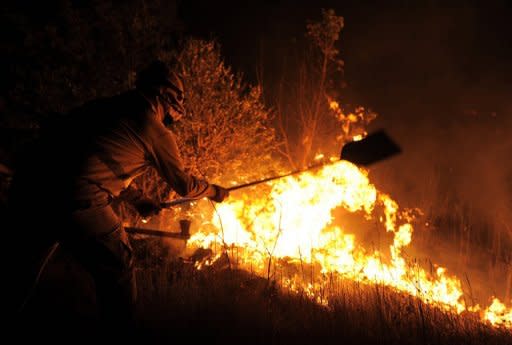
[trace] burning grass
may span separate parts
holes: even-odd
[[[306,344],[310,343],[335,344],[507,344],[512,342],[512,333],[505,329],[492,327],[483,323],[472,313],[455,314],[434,306],[429,305],[410,295],[397,292],[380,284],[370,285],[330,276],[324,292],[329,298],[329,306],[325,307],[315,302],[305,290],[292,291],[280,288],[278,281],[265,279],[247,271],[220,267],[210,267],[198,271],[192,264],[175,260],[164,263],[154,270],[146,269],[139,271],[140,290],[142,294],[140,304],[140,319],[145,339],[149,342],[162,343],[175,340],[178,332],[186,337],[188,343],[202,342],[232,344],[236,343],[265,344]]]
[[[397,203],[370,183],[367,173],[346,162],[338,162],[317,171],[286,179],[247,194],[235,195],[209,212],[200,204],[195,205],[202,214],[201,222],[186,245],[172,253],[166,245],[146,239],[133,238],[138,257],[139,317],[144,343],[162,343],[174,341],[177,331],[191,342],[225,343],[272,343],[419,344],[512,344],[509,307],[494,299],[489,307],[477,306],[464,290],[460,279],[443,267],[432,264],[430,268],[408,258],[407,251],[413,239],[413,211],[400,209]],[[361,227],[370,226],[373,233],[382,235],[382,244],[373,247],[361,240]],[[55,303],[50,302],[38,309],[55,313]],[[359,221],[360,226],[350,227],[350,219]],[[56,277],[67,277],[67,273],[61,271]],[[80,312],[88,309],[81,305]]]
[[[368,284],[347,279],[331,274],[323,275],[325,283],[321,292],[324,299],[328,301],[327,306],[318,303],[308,290],[283,288],[284,274],[268,279],[249,271],[238,268],[234,260],[228,261],[225,256],[199,271],[195,262],[182,259],[169,250],[168,243],[138,235],[132,238],[136,256],[139,299],[137,317],[142,337],[132,343],[157,344],[172,343],[184,338],[187,343],[228,344],[417,344],[472,344],[503,345],[512,343],[512,333],[509,329],[493,327],[481,321],[477,314],[466,312],[457,314],[424,302],[420,299],[381,284]],[[92,297],[92,280],[63,252],[59,252],[48,267],[47,271],[16,335],[18,340],[31,339],[37,334],[38,339],[47,339],[53,342],[60,339],[98,339],[95,326],[95,303]],[[305,265],[301,274],[308,279],[313,272]],[[199,251],[195,257],[198,261],[208,251]],[[292,265],[288,270],[301,269]]]
[[[287,178],[232,197],[209,211],[198,203],[195,209],[201,213],[199,228],[194,231],[185,248],[178,251],[188,260],[177,261],[166,246],[148,245],[149,241],[133,238],[139,255],[138,275],[140,300],[139,317],[145,342],[161,343],[174,340],[177,331],[184,332],[191,342],[226,343],[300,343],[393,344],[506,344],[512,342],[510,308],[494,298],[488,307],[475,305],[471,296],[466,295],[460,279],[444,267],[432,263],[429,268],[409,258],[407,252],[413,240],[414,211],[400,209],[397,203],[370,183],[367,172],[341,160],[318,170]],[[361,240],[361,228],[369,226],[374,234],[382,235],[382,244],[371,246]],[[350,223],[350,219],[359,221],[359,226]],[[51,304],[41,310],[54,310]]]
[[[333,276],[369,285],[382,285],[418,298],[424,302],[454,313],[472,312],[479,315],[483,321],[510,328],[512,324],[512,310],[496,298],[485,307],[486,301],[478,305],[473,302],[472,296],[465,296],[461,279],[442,266],[431,264],[429,268],[406,256],[413,239],[414,210],[401,210],[396,202],[389,196],[378,191],[368,178],[368,172],[342,160],[326,166],[314,172],[310,172],[280,180],[259,190],[231,197],[228,201],[218,206],[210,220],[206,219],[189,241],[188,247],[205,248],[213,252],[213,257],[199,263],[196,268],[201,269],[216,262],[221,255],[226,253],[237,266],[256,273],[260,276],[277,280],[280,285],[292,291],[304,291],[321,305],[328,305],[330,296],[325,294],[326,285],[331,284],[324,277]],[[344,220],[350,213],[355,215],[374,227],[373,232],[382,235],[382,246],[370,248],[359,241],[360,229],[343,224]],[[340,217],[334,216],[341,211],[345,212]]]

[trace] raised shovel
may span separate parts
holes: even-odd
[[[348,161],[359,166],[368,166],[384,160],[401,153],[400,147],[388,136],[384,130],[379,130],[357,141],[353,141],[348,143],[343,146],[340,154],[340,160]],[[189,228],[190,222],[180,222],[181,232],[173,232],[149,229],[130,227],[125,228],[127,232],[158,236],[175,238],[187,240],[190,236]],[[296,170],[283,175],[275,176],[234,186],[227,188],[228,191],[233,191],[294,175],[300,174],[304,172],[320,168],[334,162],[322,162],[300,170]],[[169,202],[165,202],[161,204],[161,208],[168,208],[199,200],[194,198],[180,198]]]

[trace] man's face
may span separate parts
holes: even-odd
[[[162,105],[164,109],[164,122],[166,117],[171,119],[167,119],[167,122],[176,122],[180,120],[183,116],[185,112],[184,103],[184,93],[180,92],[173,88],[163,90],[163,96],[164,94]]]

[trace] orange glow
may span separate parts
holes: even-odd
[[[512,308],[508,308],[496,298],[493,298],[492,304],[485,310],[484,314],[484,318],[490,322],[491,324],[499,326],[502,325],[509,328],[512,328]]]
[[[192,236],[188,244],[193,246],[213,249],[224,247],[237,249],[237,264],[263,276],[268,275],[270,258],[283,260],[292,265],[308,264],[311,268],[318,267],[317,274],[336,274],[344,278],[367,284],[378,283],[409,294],[425,302],[455,313],[469,312],[480,313],[482,319],[496,326],[512,327],[512,308],[508,308],[496,298],[484,312],[478,307],[467,306],[464,301],[461,280],[449,274],[445,268],[437,267],[432,272],[404,260],[403,251],[413,240],[413,228],[410,215],[400,210],[399,205],[387,195],[380,192],[370,183],[367,172],[346,161],[338,161],[315,171],[281,179],[257,188],[232,194],[228,200],[217,206],[217,212],[209,223],[214,229],[209,232],[206,226]],[[376,249],[368,250],[358,243],[356,235],[335,222],[335,212],[341,211],[360,214],[361,218],[379,224],[391,237],[389,245],[382,252]],[[299,274],[292,274],[281,281],[283,286],[292,290],[301,290],[320,304],[328,304],[317,292],[321,290],[322,284],[320,277],[305,282]]]

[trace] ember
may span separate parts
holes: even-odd
[[[206,230],[193,234],[189,243],[198,247],[214,249],[219,253],[221,248],[236,248],[236,259],[239,264],[264,276],[268,274],[272,258],[274,262],[273,270],[280,270],[276,260],[293,265],[309,264],[312,273],[307,280],[299,273],[291,273],[282,281],[282,285],[292,290],[306,292],[310,297],[327,306],[328,298],[321,297],[320,292],[324,286],[326,274],[335,274],[344,278],[368,284],[381,284],[417,297],[424,302],[456,313],[469,312],[480,313],[482,319],[496,326],[512,327],[512,308],[508,308],[496,298],[489,307],[469,306],[465,301],[460,280],[439,266],[432,272],[406,261],[402,251],[411,244],[413,232],[412,218],[407,212],[401,211],[398,205],[391,197],[378,191],[368,178],[368,172],[346,161],[340,161],[314,172],[307,172],[295,177],[291,176],[259,188],[269,188],[268,193],[247,192],[233,196],[229,202],[217,206],[218,213],[210,220],[215,229],[210,232]],[[369,250],[357,242],[356,234],[335,224],[333,211],[340,208],[352,213],[358,212],[368,220],[376,220],[392,237],[392,242],[385,251]],[[210,259],[209,264],[215,261]]]

